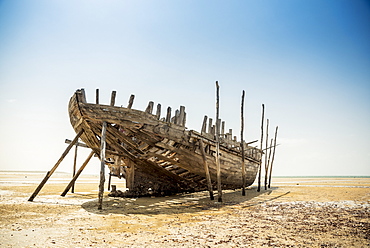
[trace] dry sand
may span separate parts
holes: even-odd
[[[103,210],[97,210],[97,199],[98,177],[82,175],[77,182],[74,194],[70,193],[65,197],[59,196],[70,179],[70,175],[57,173],[53,176],[33,202],[26,201],[40,182],[44,175],[39,173],[2,173],[0,175],[0,247],[369,247],[370,241],[370,178],[273,178],[273,188],[256,192],[255,186],[247,190],[247,196],[241,196],[241,190],[225,191],[223,195],[223,203],[208,200],[208,192],[203,192],[165,197],[132,199],[128,198],[114,198],[105,196]],[[124,186],[123,180],[113,179],[113,183],[121,190]]]

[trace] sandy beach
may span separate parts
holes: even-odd
[[[75,193],[68,193],[66,197],[60,196],[72,176],[64,173],[55,173],[32,203],[27,201],[29,197],[45,175],[44,173],[16,172],[0,172],[0,241],[1,247],[370,247],[370,178],[273,178],[272,189],[256,191],[256,184],[247,189],[247,196],[241,196],[241,190],[223,191],[223,203],[209,200],[207,192],[184,194],[167,197],[119,198],[108,197],[108,190],[104,199],[103,210],[97,210],[98,176],[81,175],[75,186]],[[125,188],[124,181],[113,178],[113,182],[119,190]]]

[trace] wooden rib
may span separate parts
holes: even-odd
[[[132,94],[129,99],[129,102],[127,108],[130,109],[132,108],[135,96],[135,95]]]

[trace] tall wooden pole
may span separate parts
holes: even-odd
[[[269,177],[268,175],[270,167],[270,160],[272,152],[273,139],[271,139],[269,150],[267,166],[265,178],[265,190],[267,190],[268,182],[268,177]]]
[[[245,92],[243,89],[242,93],[241,106],[241,143],[240,141],[241,147],[242,165],[242,196],[245,196],[246,175],[245,167],[244,154],[244,138],[243,134],[244,130],[244,114],[243,116],[244,108],[244,100]]]
[[[262,104],[262,113],[261,130],[261,134],[260,145],[261,159],[259,164],[258,185],[257,191],[260,192],[261,184],[261,173],[262,165],[263,149],[263,131],[264,115],[264,104]]]
[[[219,118],[219,86],[218,81],[216,81],[216,136],[216,156],[217,174],[217,179],[218,197],[218,202],[222,202],[222,196],[221,177],[221,169],[219,153],[219,129],[220,129],[218,124],[219,122],[217,121]]]
[[[70,143],[62,155],[52,169],[46,173],[46,175],[42,181],[31,196],[28,200],[29,201],[33,201],[33,200],[37,195],[40,191],[44,185],[50,177],[55,171],[59,165],[63,160],[73,146],[78,140],[78,138],[82,135],[83,131],[83,129],[81,129],[77,134],[73,141]]]
[[[79,176],[90,160],[94,154],[96,152],[92,151],[91,152],[88,157],[82,165],[68,185],[65,189],[61,195],[61,196],[65,196],[69,190],[72,186],[73,184],[74,186],[75,182]]]
[[[203,160],[204,168],[206,175],[206,176],[208,187],[209,192],[210,196],[210,200],[214,200],[214,198],[212,184],[211,180],[208,166],[207,161],[205,150],[203,142],[204,141],[200,139],[199,142],[200,148],[202,155]]]
[[[267,153],[268,145],[268,135],[269,123],[269,119],[267,119],[266,122],[267,122],[266,127],[266,145],[265,160],[265,190],[267,190],[267,185],[268,169],[267,157],[268,151]]]
[[[74,157],[73,172],[73,177],[75,176],[76,172],[77,155],[78,146],[78,142],[76,142],[75,149]],[[73,182],[71,192],[74,193],[74,188],[75,184]]]
[[[107,123],[105,122],[103,122],[102,128],[101,139],[100,156],[101,162],[100,181],[99,187],[98,202],[98,210],[101,210],[102,208],[102,204],[104,191],[105,173],[105,160],[106,140],[106,135]]]
[[[275,134],[274,143],[273,155],[270,167],[269,179],[268,188],[272,187],[271,186],[272,169],[273,164],[275,155],[276,144],[277,138],[278,126],[276,126]]]

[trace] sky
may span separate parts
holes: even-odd
[[[116,106],[126,106],[131,93],[136,96],[133,108],[144,110],[149,101],[176,108],[186,106],[188,129],[200,130],[204,115],[215,118],[215,81],[220,83],[220,117],[226,121],[226,129],[231,128],[240,140],[240,105],[242,90],[246,91],[244,140],[251,141],[260,138],[262,104],[265,104],[265,116],[270,121],[269,138],[273,137],[275,126],[279,127],[273,175],[278,176],[370,176],[370,1],[323,0],[198,1],[50,0],[0,0],[0,137],[0,170],[46,171],[51,169],[66,148],[65,139],[73,139],[75,134],[69,121],[68,102],[76,89],[84,88],[89,102],[94,102],[95,89],[100,88],[101,103],[109,104],[112,89],[117,91]],[[73,164],[72,150],[57,170],[71,173]],[[99,173],[98,159],[94,157],[83,173]],[[78,167],[82,164],[89,152],[87,148],[78,148]]]

